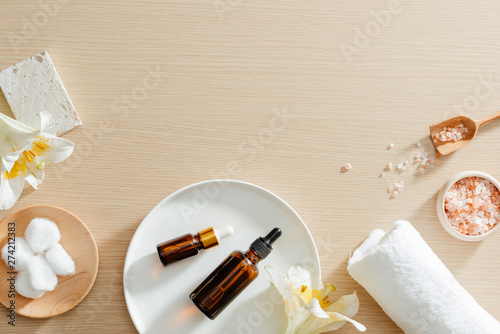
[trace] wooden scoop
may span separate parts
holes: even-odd
[[[482,120],[477,121],[465,116],[460,116],[454,117],[430,126],[430,136],[438,152],[442,155],[446,155],[456,151],[470,143],[477,133],[479,129],[479,127],[487,123],[500,117],[500,111],[494,114],[489,116]],[[468,129],[468,133],[464,133],[464,138],[455,142],[451,141],[443,142],[435,137],[436,134],[442,131],[445,127],[449,127],[453,128],[458,126],[460,123]]]

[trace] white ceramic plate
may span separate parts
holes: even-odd
[[[186,334],[192,333],[223,334],[280,333],[285,323],[284,303],[276,295],[275,288],[271,286],[264,265],[271,265],[285,272],[294,264],[301,264],[306,268],[319,271],[319,257],[311,235],[301,218],[286,202],[267,190],[247,182],[224,180],[212,180],[191,185],[177,191],[158,204],[141,223],[131,241],[126,257],[124,269],[124,291],[128,310],[139,333],[153,333]],[[246,251],[251,243],[260,236],[265,236],[273,227],[281,227],[283,236],[275,242],[273,252],[259,264],[260,273],[258,278],[231,303],[215,320],[209,320],[194,306],[188,295],[234,250]],[[163,267],[159,261],[156,249],[157,244],[187,233],[195,233],[210,226],[221,227],[227,225],[234,226],[235,234],[229,238],[222,240],[220,245],[169,267]]]

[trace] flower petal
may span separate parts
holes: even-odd
[[[290,283],[284,274],[275,268],[269,265],[265,266],[265,268],[268,273],[273,284],[279,292],[284,300],[287,312],[288,318],[294,311],[294,310],[300,307],[297,298],[290,285]]]
[[[313,298],[305,307],[310,313],[310,315],[303,323],[299,328],[296,334],[308,334],[313,332],[317,329],[327,324],[331,321],[330,317],[321,307],[319,302],[317,298]]]
[[[292,288],[298,297],[300,302],[301,306],[305,306],[312,299],[314,295],[312,286],[312,282],[311,273],[305,269],[298,265],[290,267],[288,277],[290,281]]]
[[[19,155],[26,148],[30,146],[34,138],[37,134],[37,130],[27,126],[1,113],[0,114],[0,155],[2,159],[2,167],[0,169],[9,171]]]
[[[40,113],[40,127],[39,131],[40,133],[45,131],[45,130],[50,128],[55,125],[52,117],[49,112],[43,111],[41,112]]]
[[[362,332],[366,331],[366,327],[360,323],[345,316],[339,313],[333,312],[328,312],[329,316],[330,316],[331,322],[317,329],[309,334],[318,334],[330,331],[335,330],[343,326],[346,322],[350,322],[351,323],[355,326],[358,331]]]
[[[288,277],[291,285],[294,290],[300,290],[303,285],[307,286],[311,288],[312,288],[312,283],[311,276],[310,272],[298,265],[295,265],[290,268]]]
[[[42,169],[38,169],[36,165],[34,163],[30,163],[28,162],[27,174],[25,179],[34,189],[38,189],[38,186],[43,182],[45,174],[43,167]]]
[[[37,133],[37,129],[34,128],[12,118],[0,112],[0,131],[8,135],[28,134],[32,134]]]
[[[39,132],[38,130],[7,116],[4,114],[0,113],[0,133],[6,137],[10,139],[10,142],[4,143],[4,138],[0,138],[2,141],[2,145],[0,147],[4,145],[3,144],[10,145],[10,149],[14,145],[14,150],[18,150],[22,147],[28,146],[31,142],[31,141]],[[1,149],[0,149],[0,153],[3,153]]]
[[[284,334],[295,334],[299,333],[297,331],[310,316],[312,314],[303,307],[298,307],[300,308],[295,309],[294,313],[289,317],[289,319],[286,330],[285,330]]]
[[[314,298],[306,307],[307,310],[311,312],[311,316],[299,327],[297,334],[317,334],[338,329],[343,326],[347,322],[351,322],[360,331],[365,331],[366,329],[363,325],[351,319],[344,314],[336,312],[324,312],[321,308],[318,300]],[[359,300],[356,294],[353,294],[341,297],[337,302],[328,308],[341,309],[353,316],[356,314],[359,306]],[[325,313],[329,317],[324,317]]]
[[[24,176],[19,176],[15,178],[11,179],[7,179],[5,173],[1,173],[0,196],[0,209],[3,210],[10,209],[16,203],[20,196],[23,190],[24,186]]]
[[[314,298],[304,307],[315,316],[319,318],[329,319],[329,317],[327,313],[322,309],[317,298]]]
[[[2,155],[2,163],[4,168],[3,172],[4,171],[10,172],[15,163],[19,158],[22,153],[26,148],[23,148],[20,150],[8,153]]]
[[[54,136],[50,134],[46,133],[41,133],[40,137],[48,141],[49,149],[46,151],[47,153],[40,157],[40,161],[47,163],[58,163],[63,161],[69,157],[73,153],[75,144],[68,140]]]
[[[335,312],[340,313],[350,318],[356,315],[358,311],[359,307],[359,298],[355,292],[352,294],[343,296],[334,303],[326,308],[326,312]]]

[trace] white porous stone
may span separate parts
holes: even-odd
[[[46,111],[51,115],[53,120],[53,125],[45,131],[58,136],[68,132],[76,127],[82,125],[81,121],[48,53],[44,51],[5,69],[0,72],[0,86],[5,96],[16,119],[26,124],[36,128],[40,127],[40,111]]]

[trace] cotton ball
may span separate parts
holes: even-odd
[[[21,237],[16,237],[14,244],[7,243],[2,249],[2,257],[5,262],[10,270],[10,266],[13,260],[14,265],[12,270],[18,271],[18,272],[27,270],[28,263],[30,258],[34,256],[34,254],[29,246],[25,240]],[[9,265],[9,255],[11,263]],[[15,247],[13,250],[13,245]]]
[[[30,223],[26,229],[25,234],[25,238],[28,243],[35,254],[39,254],[49,249],[54,245],[60,241],[61,235],[59,230],[56,224],[48,219],[44,218],[34,218]]]
[[[30,281],[30,276],[28,272],[20,272],[19,274],[18,272],[15,282],[15,288],[18,293],[23,296],[27,298],[38,298],[42,296],[42,295],[46,292],[42,290],[38,290],[33,287]]]
[[[30,281],[32,285],[35,289],[40,290],[50,291],[54,290],[57,284],[57,276],[51,268],[47,261],[43,255],[37,255],[33,257],[29,265],[28,270],[30,277]]]
[[[62,245],[58,243],[53,246],[50,250],[46,252],[45,256],[47,261],[56,275],[63,276],[71,275],[75,274],[75,264],[71,257],[62,246]]]

